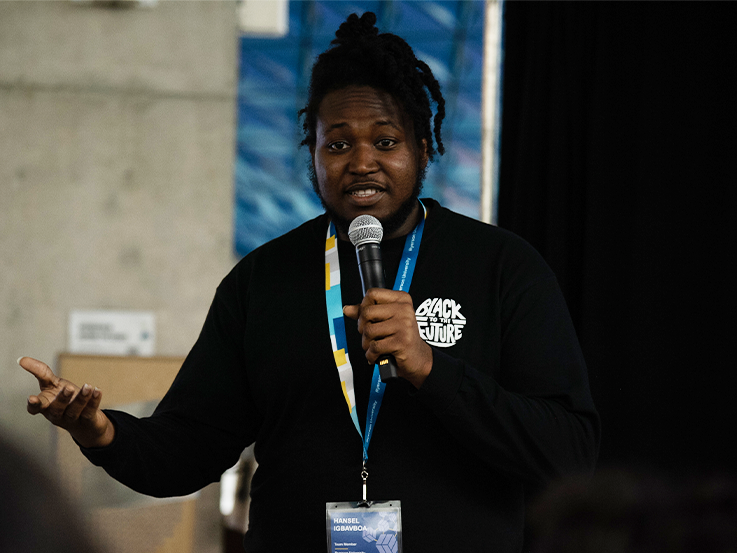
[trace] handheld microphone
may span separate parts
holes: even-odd
[[[383,229],[379,220],[371,215],[360,215],[353,220],[349,227],[348,235],[350,240],[356,249],[357,259],[364,296],[369,288],[386,288],[380,244],[383,237]],[[386,382],[398,378],[398,373],[396,361],[392,355],[383,355],[377,359],[381,381]]]

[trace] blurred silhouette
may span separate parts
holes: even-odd
[[[719,475],[681,478],[662,475],[647,471],[609,469],[598,472],[592,479],[582,478],[561,480],[552,485],[536,501],[529,516],[533,553],[737,553],[737,481],[733,476]]]
[[[0,435],[0,553],[102,553],[102,549],[86,530],[80,508],[70,501],[42,467],[6,438]]]

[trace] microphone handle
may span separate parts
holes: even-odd
[[[379,242],[371,242],[360,245],[356,247],[356,252],[364,296],[369,288],[386,288],[385,283],[383,267],[383,263],[380,246]],[[377,360],[381,381],[385,383],[399,378],[396,361],[393,355],[388,354],[380,356]]]
[[[393,355],[387,354],[388,355],[383,355],[376,360],[379,367],[379,373],[381,381],[384,383],[399,379],[397,364]]]

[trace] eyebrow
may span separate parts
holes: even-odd
[[[390,120],[379,120],[374,122],[374,126],[389,126],[399,131],[403,130],[396,124]],[[339,122],[341,123],[336,123],[326,128],[326,132],[330,132],[337,129],[348,127],[348,122]]]

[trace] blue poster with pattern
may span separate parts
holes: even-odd
[[[417,57],[428,63],[439,82],[446,101],[446,116],[442,131],[446,153],[429,166],[421,196],[434,198],[450,209],[475,218],[479,216],[481,161],[481,82],[482,78],[484,2],[455,1],[369,0],[334,1],[326,0],[289,1],[289,21],[287,35],[277,38],[241,36],[239,43],[239,62],[235,172],[234,239],[235,254],[239,257],[323,212],[319,199],[312,189],[308,171],[310,160],[308,148],[299,146],[303,136],[297,113],[305,105],[311,68],[318,54],[328,48],[339,25],[353,12],[374,11],[380,31],[399,34],[412,46]]]

